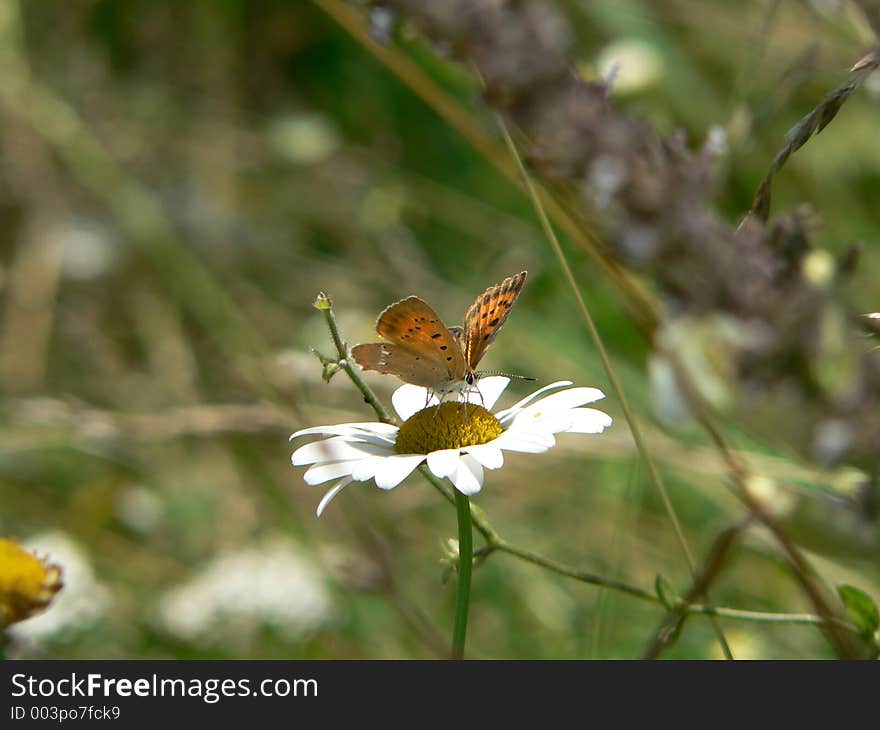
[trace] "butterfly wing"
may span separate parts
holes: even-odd
[[[405,382],[428,388],[436,388],[439,384],[449,380],[449,374],[444,362],[425,358],[417,352],[404,346],[384,342],[355,345],[351,350],[352,356],[364,370],[374,370],[383,374],[394,374]]]
[[[427,387],[435,387],[446,382],[460,380],[465,376],[465,361],[459,342],[443,323],[431,307],[418,297],[412,296],[391,305],[380,314],[376,326],[377,332],[390,343],[378,343],[354,346],[352,356],[362,367],[396,375],[406,382]]]
[[[469,368],[474,370],[494,340],[506,320],[513,305],[522,290],[528,274],[524,271],[507,278],[499,284],[488,288],[483,294],[478,297],[465,314],[463,339],[464,358]]]
[[[460,326],[450,326],[448,329],[450,333],[459,345],[463,355],[465,350],[465,341],[464,328]]]

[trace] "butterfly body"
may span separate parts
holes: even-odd
[[[442,400],[448,394],[465,392],[477,381],[476,367],[494,340],[507,317],[526,280],[527,272],[521,272],[488,289],[477,298],[465,314],[463,327],[446,327],[433,309],[419,297],[412,296],[390,305],[377,317],[376,330],[386,342],[359,344],[352,348],[352,357],[364,369],[395,375],[406,382],[433,390]]]

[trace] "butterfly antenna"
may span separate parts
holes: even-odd
[[[537,381],[536,377],[529,376],[498,371],[487,371],[483,372],[479,372],[478,377],[489,376],[502,376],[517,379],[528,381]]]

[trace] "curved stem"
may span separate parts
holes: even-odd
[[[708,593],[709,586],[719,575],[742,533],[751,523],[751,517],[747,516],[721,532],[715,540],[709,556],[702,567],[698,570],[692,587],[681,601],[669,611],[643,652],[641,659],[653,659],[658,657],[663,650],[677,639],[683,629],[686,619],[689,614],[689,607],[697,598]]]
[[[468,617],[473,557],[473,547],[470,504],[467,496],[455,489],[454,492],[458,523],[459,541],[459,555],[458,586],[454,626],[452,655],[454,659],[463,659]]]

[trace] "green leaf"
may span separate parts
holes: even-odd
[[[335,362],[328,362],[324,364],[322,372],[322,378],[324,382],[329,382],[333,375],[340,370],[339,364]]]
[[[667,609],[672,610],[682,601],[676,592],[671,583],[666,577],[661,574],[657,574],[655,581],[655,591],[658,597]]]
[[[319,359],[322,365],[322,378],[324,382],[329,382],[333,375],[341,369],[341,366],[338,360],[324,356],[314,348],[310,348],[311,352]]]
[[[850,585],[839,585],[837,589],[841,600],[850,618],[860,631],[861,635],[868,640],[872,640],[880,625],[880,613],[872,598],[862,590]]]

